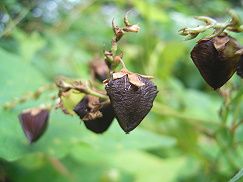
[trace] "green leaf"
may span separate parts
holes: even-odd
[[[113,163],[117,166],[123,170],[135,175],[135,181],[143,182],[154,181],[167,181],[165,182],[175,181],[176,179],[179,175],[179,171],[182,170],[186,163],[186,162],[185,158],[180,157],[171,159],[162,159],[147,153],[140,151],[129,150],[125,151],[121,151],[120,153],[117,153],[116,157],[113,157]]]
[[[43,152],[60,157],[64,156],[69,150],[69,146],[74,145],[75,142],[73,142],[76,138],[80,138],[80,128],[76,126],[78,126],[78,122],[75,123],[70,121],[71,118],[66,116],[60,112],[56,112],[51,114],[50,121],[50,125],[47,131],[43,137],[36,144],[30,145],[27,142],[21,128],[20,124],[18,120],[18,113],[22,112],[21,111],[18,106],[15,110],[9,111],[1,109],[0,110],[0,158],[10,161],[16,160],[29,153],[39,152]],[[1,105],[8,101],[34,90],[46,83],[46,82],[38,72],[30,65],[23,62],[15,56],[11,54],[0,49],[0,57],[2,58],[0,70],[2,74],[0,79],[0,83],[2,87],[0,91],[0,97]]]
[[[0,70],[1,73],[0,82],[1,87],[0,92],[0,105],[7,101],[11,100],[18,96],[22,96],[21,95],[34,90],[46,83],[45,79],[43,79],[42,75],[38,72],[30,65],[26,63],[22,60],[20,59],[16,56],[5,51],[1,49],[0,50],[1,63]]]
[[[145,17],[150,19],[154,21],[158,21],[162,23],[164,23],[168,22],[169,18],[165,11],[164,11],[157,6],[155,6],[151,3],[145,1],[141,1],[135,0],[137,1],[133,1],[134,6],[135,6],[140,13]]]
[[[129,134],[125,134],[121,129],[116,120],[114,122],[107,132],[101,135],[97,135],[89,132],[85,133],[82,138],[82,143],[78,144],[72,149],[71,153],[73,157],[77,160],[88,163],[99,163],[103,161],[109,161],[110,156],[122,151],[129,149],[129,150],[134,149],[138,150],[139,149],[167,148],[175,146],[176,142],[175,138],[164,136],[158,135],[148,131],[138,128],[134,131]],[[83,131],[86,132],[86,130]]]
[[[185,54],[186,50],[184,44],[181,44],[181,42],[170,42],[168,43],[167,43],[160,57],[159,62],[157,66],[157,73],[158,77],[162,79],[171,77],[172,76],[172,72],[175,68],[176,67],[175,65],[181,57],[182,58]]]
[[[14,31],[13,33],[15,37],[18,41],[20,46],[20,50],[19,53],[20,53],[22,58],[23,58],[25,62],[30,62],[32,59],[35,53],[45,45],[45,39],[42,39],[40,35],[36,32],[34,32],[30,34],[26,34],[23,32],[19,30],[20,31]]]

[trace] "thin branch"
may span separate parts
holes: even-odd
[[[128,13],[127,13],[124,18],[124,23],[125,27],[120,28],[115,24],[114,17],[112,20],[112,28],[114,33],[114,37],[112,38],[111,45],[111,50],[109,51],[104,51],[105,59],[106,57],[106,62],[109,62],[107,63],[113,66],[108,66],[112,69],[111,70],[116,68],[122,61],[115,59],[119,56],[122,58],[122,54],[120,55],[117,55],[118,43],[121,39],[125,33],[131,32],[135,32],[135,33],[139,32],[140,28],[137,24],[132,25],[132,24],[129,23],[128,18]]]
[[[33,100],[37,100],[43,93],[49,90],[51,90],[55,88],[55,85],[53,84],[46,84],[46,85],[39,87],[36,91],[28,93],[25,94],[20,97],[17,98],[4,104],[3,107],[4,109],[9,110],[14,108],[18,105],[26,102],[33,99]]]
[[[241,25],[239,16],[233,11],[229,11],[229,13],[231,17],[231,21],[229,21],[222,23],[218,22],[215,20],[209,17],[205,16],[199,16],[194,18],[205,23],[205,25],[201,25],[193,28],[182,28],[179,32],[182,36],[186,36],[186,40],[194,39],[196,37],[201,33],[202,33],[210,29],[214,29],[214,33],[211,35],[207,37],[209,39],[217,36],[224,32],[226,30],[234,32],[243,32],[243,25]]]
[[[64,92],[68,91],[72,89],[76,90],[82,93],[95,96],[105,100],[109,99],[107,95],[101,93],[91,88],[89,83],[87,82],[83,83],[79,81],[67,81],[61,78],[57,79],[59,80],[56,80],[56,85],[61,93]]]

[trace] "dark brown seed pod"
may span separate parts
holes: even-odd
[[[127,133],[136,128],[141,122],[151,109],[155,98],[157,94],[157,87],[148,79],[137,75],[137,77],[144,85],[139,87],[132,84],[129,80],[128,75],[125,75],[120,78],[112,79],[107,83],[105,88],[110,99],[112,105],[114,109],[116,117],[122,129]]]
[[[96,133],[102,133],[106,131],[108,129],[112,122],[115,117],[115,114],[111,104],[106,104],[108,105],[104,105],[100,110],[101,114],[102,112],[102,117],[94,119],[95,120],[90,120],[84,121],[86,128]]]
[[[237,67],[237,75],[241,77],[242,79],[243,77],[243,56],[241,56],[241,58]]]
[[[85,96],[75,107],[73,110],[80,118],[81,119],[83,119],[87,113],[88,114],[90,112],[90,108],[88,106],[89,101],[89,97],[87,96]]]
[[[49,110],[48,109],[40,108],[33,108],[22,112],[22,113],[19,114],[19,119],[23,130],[26,136],[30,143],[36,142],[44,133],[46,130],[48,123],[49,114]]]
[[[197,44],[193,49],[191,53],[191,57],[194,63],[198,69],[200,73],[204,79],[211,87],[215,89],[219,88],[225,84],[232,76],[235,73],[240,57],[241,56],[235,53],[240,49],[240,45],[236,41],[236,40],[229,36],[225,34],[211,39],[206,39],[200,40]]]
[[[115,117],[115,114],[113,109],[110,103],[109,103],[102,105],[98,102],[98,98],[90,96],[85,96],[74,109],[74,112],[83,120],[86,127],[88,129],[96,133],[102,133],[106,131],[108,129],[112,122]],[[97,107],[94,106],[96,105]]]

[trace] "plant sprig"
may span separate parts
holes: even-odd
[[[132,32],[137,32],[141,29],[140,28],[137,24],[130,24],[128,18],[127,13],[124,18],[124,24],[125,26],[121,28],[116,25],[113,18],[112,23],[112,28],[114,33],[114,37],[112,38],[111,45],[111,50],[107,51],[104,51],[105,59],[105,61],[109,67],[111,71],[113,70],[121,63],[123,68],[126,69],[125,63],[122,61],[123,53],[122,53],[118,55],[117,52],[118,43],[125,33]],[[73,89],[81,93],[82,93],[95,96],[104,100],[108,100],[108,96],[104,93],[104,94],[99,91],[95,90],[88,81],[84,82],[69,79],[60,77],[56,81],[56,85],[59,89],[59,94],[60,94],[67,91],[71,89]]]
[[[111,71],[113,70],[121,63],[123,67],[124,68],[126,69],[124,62],[122,61],[123,53],[120,53],[118,56],[117,51],[118,43],[124,35],[126,33],[127,33],[131,32],[136,33],[140,31],[140,28],[138,24],[131,24],[128,19],[128,13],[126,13],[126,15],[124,17],[124,21],[123,21],[125,26],[123,27],[118,27],[115,23],[113,17],[112,24],[112,28],[114,33],[114,37],[112,38],[111,45],[111,49],[108,51],[104,51],[105,59],[105,60]]]
[[[81,93],[82,93],[95,96],[105,100],[109,99],[108,98],[108,96],[97,91],[92,88],[90,83],[87,81],[83,83],[83,82],[75,80],[74,81],[68,80],[61,78],[60,78],[56,80],[56,85],[59,89],[59,91],[60,93],[69,91],[69,90],[73,89]]]
[[[14,108],[18,105],[26,102],[32,100],[37,100],[43,93],[47,91],[52,90],[56,87],[55,86],[54,84],[48,84],[44,85],[40,87],[36,90],[32,92],[27,93],[6,103],[3,106],[4,109],[9,110],[13,109]]]
[[[206,38],[210,38],[209,39],[217,36],[224,32],[225,30],[233,32],[243,32],[243,24],[241,24],[241,21],[239,17],[233,10],[229,11],[229,15],[231,16],[231,19],[232,20],[221,23],[214,19],[207,16],[198,16],[194,18],[205,23],[204,25],[200,25],[196,27],[192,28],[183,28],[179,30],[180,35],[185,36],[186,36],[186,40],[190,40],[196,38],[199,34],[204,32],[210,29],[214,29],[214,33]]]

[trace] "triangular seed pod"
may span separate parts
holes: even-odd
[[[30,143],[32,143],[38,140],[43,134],[46,130],[48,123],[49,114],[49,110],[48,109],[38,108],[32,108],[34,109],[29,109],[19,114],[19,119],[23,130],[26,136]]]
[[[142,77],[138,75],[139,80],[145,84],[140,87],[138,87],[129,82],[128,76],[126,75],[116,79],[112,79],[107,83],[105,88],[110,99],[120,126],[127,133],[136,128],[141,122],[151,109],[155,98],[157,94],[157,87],[148,79]]]

